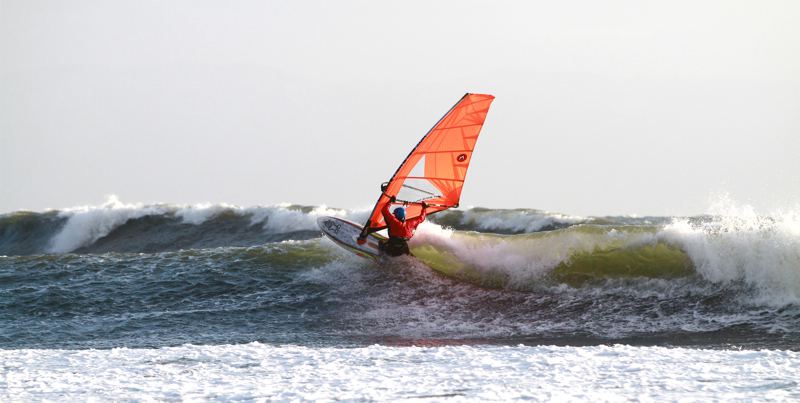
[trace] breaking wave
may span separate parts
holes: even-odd
[[[777,212],[768,216],[758,214],[749,206],[737,206],[728,199],[714,205],[709,216],[693,218],[674,218],[666,225],[614,225],[582,224],[551,231],[514,235],[505,235],[455,231],[428,224],[412,242],[414,255],[439,272],[485,286],[518,289],[527,289],[544,281],[577,285],[599,280],[633,278],[657,278],[666,279],[692,276],[711,284],[742,286],[755,303],[777,306],[800,303],[800,210]]]
[[[225,246],[249,246],[291,239],[308,239],[321,236],[316,225],[316,216],[327,215],[356,219],[367,214],[322,206],[314,207],[285,204],[270,206],[242,207],[224,204],[173,205],[165,204],[126,204],[111,196],[105,204],[97,206],[83,206],[41,213],[17,212],[0,216],[0,254],[17,255],[49,253],[157,252],[171,250],[211,248]]]

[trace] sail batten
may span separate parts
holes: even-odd
[[[362,235],[383,229],[386,225],[380,212],[392,195],[399,200],[414,202],[423,200],[429,205],[428,214],[458,206],[465,178],[477,140],[494,96],[486,94],[468,94],[459,100],[428,132],[413,149],[383,188],[380,196],[364,228]],[[407,207],[406,218],[412,218],[420,215],[422,207],[418,204],[411,204]],[[413,193],[401,195],[401,191],[415,191],[419,192],[416,198]]]

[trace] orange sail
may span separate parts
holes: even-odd
[[[406,158],[389,181],[382,186],[382,192],[362,232],[362,237],[387,227],[380,211],[393,195],[397,198],[397,205],[406,203],[406,215],[407,219],[419,216],[421,212],[421,202],[428,204],[427,214],[458,206],[465,178],[477,140],[494,96],[483,94],[468,94],[461,98],[437,123],[422,139]]]

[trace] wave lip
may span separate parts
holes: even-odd
[[[47,252],[54,253],[64,253],[73,251],[80,247],[88,245],[107,235],[116,228],[130,220],[153,215],[164,215],[167,211],[166,206],[153,205],[148,207],[141,204],[124,204],[115,196],[111,196],[102,206],[87,206],[71,208],[59,212],[59,216],[66,218],[67,220],[64,226],[51,240]]]
[[[532,209],[492,209],[475,207],[465,210],[449,210],[438,215],[431,220],[441,225],[460,230],[466,230],[507,234],[528,233],[558,229],[582,223],[590,222],[592,220],[587,218],[543,211]]]

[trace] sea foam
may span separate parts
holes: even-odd
[[[500,231],[505,231],[517,233],[525,233],[536,232],[546,228],[551,228],[555,226],[564,226],[578,224],[588,221],[587,218],[543,211],[523,209],[507,210],[481,209],[471,208],[464,211],[460,221],[461,225],[471,227],[483,232]]]
[[[625,401],[794,400],[799,398],[795,376],[800,360],[798,353],[790,351],[736,351],[654,347],[610,346],[569,347],[547,346],[473,346],[397,347],[376,345],[358,348],[317,348],[298,346],[275,346],[252,343],[242,345],[184,346],[155,349],[63,350],[0,350],[4,367],[0,372],[6,387],[0,391],[0,399],[11,401],[46,400],[56,396],[64,400],[414,400],[502,401],[531,400]]]
[[[717,283],[743,282],[759,291],[757,302],[781,305],[800,302],[800,208],[776,211],[766,214],[760,214],[751,206],[736,203],[724,195],[710,207],[711,220],[694,222],[684,219],[676,220],[661,231],[661,237],[677,244],[689,254],[697,272],[709,281]]]

